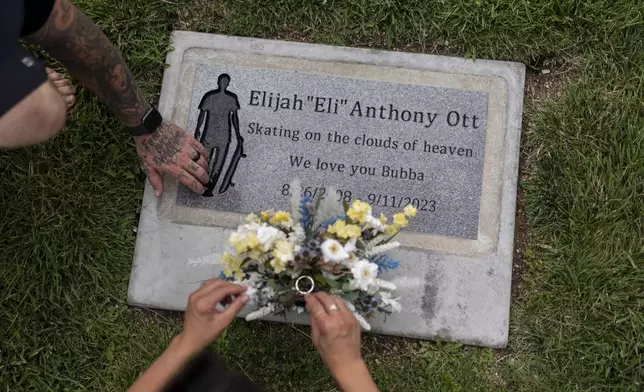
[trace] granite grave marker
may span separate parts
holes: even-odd
[[[169,179],[163,197],[157,201],[147,186],[141,218],[129,294],[130,304],[184,310],[187,296],[203,279],[218,276],[218,267],[211,264],[224,250],[228,234],[248,212],[269,209],[287,209],[291,192],[332,197],[349,202],[358,198],[371,203],[375,211],[389,214],[411,203],[419,209],[417,217],[400,239],[404,246],[395,256],[404,262],[393,278],[399,287],[404,309],[402,314],[374,322],[374,330],[381,333],[448,340],[498,347],[507,343],[518,153],[525,67],[519,64],[325,46],[178,32],[173,37],[174,52],[169,53],[160,106],[162,113],[202,141],[209,154],[211,180],[205,195],[196,195]],[[302,189],[290,189],[293,178],[301,179]],[[289,321],[306,322],[303,316],[289,315]]]

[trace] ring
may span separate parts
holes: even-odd
[[[305,295],[311,293],[314,289],[315,285],[314,280],[310,276],[304,275],[298,278],[295,283],[295,288],[298,293],[302,295]],[[304,278],[310,282],[310,288],[307,289],[309,290],[302,290],[299,286],[300,283]]]
[[[339,311],[338,305],[334,304],[332,305],[328,308],[328,311]]]

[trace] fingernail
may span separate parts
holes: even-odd
[[[161,196],[161,192],[159,190],[155,190],[155,195],[156,197],[160,197]]]

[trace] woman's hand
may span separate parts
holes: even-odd
[[[362,362],[360,350],[360,327],[355,317],[347,308],[342,300],[322,292],[317,292],[306,297],[306,307],[309,313],[313,343],[318,350],[323,361],[332,373],[346,366]]]
[[[215,279],[207,282],[199,289],[191,294],[188,301],[188,307],[186,311],[183,332],[177,337],[178,343],[182,350],[195,354],[205,348],[219,336],[223,330],[231,324],[235,317],[242,309],[248,300],[248,296],[242,294],[246,291],[246,287]],[[216,309],[217,304],[228,305],[222,312]]]
[[[373,381],[361,356],[360,349],[361,344],[359,324],[353,313],[349,310],[341,299],[322,292],[318,292],[305,297],[307,310],[310,316],[311,331],[313,343],[318,350],[322,359],[336,380],[342,390],[346,392],[378,392],[378,388]]]

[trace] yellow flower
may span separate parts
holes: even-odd
[[[398,233],[399,231],[399,227],[395,225],[387,225],[385,228],[385,233],[389,235],[393,235]]]
[[[273,256],[281,262],[286,264],[289,262],[294,260],[294,245],[287,241],[282,240],[277,242],[274,250],[273,251]]]
[[[405,227],[408,225],[408,221],[403,213],[398,213],[393,215],[393,224],[399,228],[401,227]]]
[[[270,219],[272,211],[262,211],[261,213],[260,211],[260,216],[263,221],[268,221]]]
[[[248,252],[248,257],[252,260],[257,260],[261,259],[264,255],[264,253],[262,249],[260,248],[254,248]]]
[[[328,232],[332,234],[336,234],[338,237],[347,239],[348,238],[357,238],[361,236],[361,230],[359,226],[350,224],[348,226],[344,220],[337,220],[333,225],[329,227]]]
[[[238,281],[240,281],[244,279],[246,275],[243,271],[239,270],[234,273],[234,279]]]
[[[275,273],[279,274],[281,272],[285,270],[287,263],[275,258],[270,261],[270,264],[273,268]]]
[[[246,240],[249,251],[250,250],[259,246],[259,241],[257,236],[256,233],[252,232],[246,235]]]
[[[231,277],[236,274],[242,273],[241,270],[242,261],[234,257],[229,253],[225,252],[222,257],[222,263],[224,266],[223,272],[226,277]]]
[[[379,218],[380,224],[381,222],[384,226],[385,225],[388,223],[388,219],[384,213],[381,213]]]
[[[259,218],[256,214],[252,213],[251,213],[246,216],[245,221],[248,223],[259,223]]]
[[[417,210],[413,205],[409,204],[404,209],[404,214],[408,217],[414,217],[416,216]]]
[[[281,224],[286,226],[290,226],[292,223],[291,217],[290,213],[283,211],[277,211],[270,220],[270,223],[278,225]]]
[[[363,202],[359,200],[355,200],[347,212],[347,214],[351,219],[352,221],[357,222],[361,224],[365,221],[366,217],[371,213],[371,206],[367,203]]]
[[[259,246],[259,242],[258,238],[256,234],[251,232],[242,237],[235,237],[235,240],[230,240],[235,249],[237,255],[240,255],[245,252],[249,251]]]

